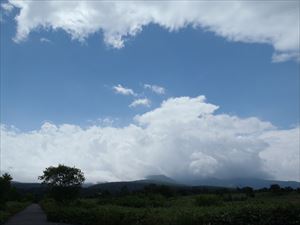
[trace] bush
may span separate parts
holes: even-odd
[[[52,200],[44,201],[42,205],[50,221],[82,225],[154,225],[158,224],[167,225],[265,225],[295,225],[299,224],[300,218],[300,202],[296,200],[298,196],[295,192],[294,196],[288,195],[284,198],[283,196],[276,197],[272,195],[268,196],[263,196],[257,195],[255,199],[251,198],[245,202],[222,202],[218,195],[204,194],[197,196],[189,196],[170,199],[153,195],[136,195],[106,198],[107,202],[106,205],[99,205],[96,199],[81,199],[68,205],[60,204]],[[159,198],[165,199],[161,202],[172,203],[167,207],[149,207],[149,200]],[[246,194],[232,193],[232,198],[243,198]],[[195,199],[198,199],[202,207],[195,206]],[[142,198],[148,204],[139,203]],[[146,207],[139,207],[146,204]],[[126,200],[130,201],[126,203]]]
[[[206,195],[202,195],[196,196],[195,200],[195,204],[198,206],[208,206],[219,205],[221,202],[221,200],[219,196],[207,194]]]
[[[300,216],[300,207],[284,206],[256,205],[252,205],[246,205],[235,207],[210,207],[209,210],[202,208],[150,208],[146,209],[138,208],[131,208],[107,205],[89,209],[78,207],[57,207],[53,206],[49,208],[49,204],[46,208],[47,215],[49,220],[55,222],[61,222],[74,224],[91,225],[139,225],[153,225],[157,224],[170,225],[205,225],[209,224],[226,225],[283,225],[294,225],[299,224]]]
[[[247,200],[247,195],[243,194],[226,194],[225,196],[224,194],[222,200],[227,202],[234,201],[243,201]]]
[[[5,221],[9,218],[10,214],[9,212],[4,211],[0,211],[0,223],[1,225],[4,224]]]
[[[4,208],[4,210],[0,210],[0,224],[2,225],[8,218],[22,210],[27,206],[29,205],[29,202],[7,202]]]
[[[164,196],[157,194],[132,194],[134,195],[130,195],[119,197],[104,197],[98,198],[97,204],[100,205],[117,205],[121,206],[138,208],[147,207],[162,207],[166,205],[166,199]]]

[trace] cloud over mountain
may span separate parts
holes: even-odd
[[[217,113],[218,106],[206,102],[204,95],[194,98],[186,97],[171,98],[163,102],[160,107],[135,117],[135,122],[124,127],[104,126],[91,126],[87,128],[69,124],[56,125],[51,123],[44,123],[40,129],[27,132],[18,131],[17,129],[1,125],[2,168],[10,172],[16,180],[35,180],[45,167],[62,163],[72,166],[80,167],[85,173],[89,181],[110,181],[139,179],[152,174],[163,174],[180,180],[193,179],[204,177],[229,178],[238,177],[252,177],[265,178],[269,177],[286,180],[299,180],[299,176],[295,166],[299,164],[299,127],[286,130],[280,130],[268,122],[262,121],[255,117],[245,118]]]
[[[156,24],[170,31],[175,31],[189,26],[198,29],[203,29],[214,33],[218,36],[223,37],[230,41],[250,43],[263,43],[272,45],[275,51],[273,57],[273,61],[284,61],[292,59],[299,60],[299,1],[226,1],[220,2],[198,1],[127,1],[125,2],[119,1],[29,1],[9,0],[9,4],[5,3],[2,7],[10,11],[13,6],[21,10],[16,14],[17,30],[15,41],[20,42],[27,38],[30,32],[42,29],[64,30],[70,35],[72,39],[77,39],[83,41],[91,35],[100,31],[103,33],[105,43],[115,48],[123,48],[127,38],[137,35],[146,26],[150,24]]]

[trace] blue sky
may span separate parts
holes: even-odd
[[[129,38],[124,49],[114,49],[104,43],[99,33],[92,35],[83,43],[76,40],[70,41],[70,36],[63,31],[43,31],[33,32],[26,41],[17,44],[12,40],[16,31],[16,24],[12,17],[6,17],[5,22],[1,24],[1,106],[2,123],[15,126],[23,130],[37,129],[44,121],[51,121],[58,124],[65,123],[88,125],[90,121],[95,121],[100,118],[112,117],[121,119],[121,124],[128,123],[135,114],[150,110],[142,106],[134,109],[128,107],[133,97],[116,95],[112,90],[112,86],[119,84],[144,94],[152,100],[152,107],[158,106],[162,100],[172,96],[192,96],[205,95],[209,101],[220,106],[218,113],[227,113],[244,117],[255,116],[268,121],[279,127],[287,128],[298,124],[299,114],[299,64],[293,60],[274,64],[270,59],[273,52],[272,46],[265,44],[230,42],[209,32],[188,27],[176,32],[169,32],[155,25],[148,26],[137,36]],[[143,84],[156,84],[166,88],[166,94],[162,96],[157,96],[143,89]],[[40,38],[47,38],[52,42],[41,42]]]
[[[299,154],[300,145],[299,112],[299,65],[300,60],[299,45],[300,1],[222,1],[217,4],[213,1],[54,1],[29,1],[10,0],[2,2],[0,19],[1,27],[1,126],[1,167],[19,181],[35,181],[45,167],[61,163],[82,168],[89,182],[131,180],[140,179],[152,174],[162,174],[181,181],[193,180],[205,177],[224,178],[258,178],[300,181]]]

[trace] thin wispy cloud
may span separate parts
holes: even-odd
[[[115,86],[113,86],[113,91],[114,89],[115,93],[123,95],[126,95],[137,96],[137,95],[132,89],[128,88],[125,87],[120,84],[119,84]]]
[[[30,1],[9,0],[9,5],[2,6],[10,11],[12,6],[19,9],[19,13],[15,17],[17,24],[17,31],[14,41],[19,42],[25,40],[32,31],[37,31],[42,29],[51,30],[63,30],[71,35],[71,39],[76,39],[80,41],[84,41],[91,35],[100,31],[103,33],[104,43],[115,48],[123,48],[128,37],[133,37],[140,33],[148,24],[155,24],[172,32],[189,26],[195,29],[200,29],[211,32],[218,36],[222,37],[229,41],[249,43],[258,43],[271,45],[274,49],[273,61],[277,62],[294,59],[299,60],[299,1],[223,1],[218,3],[206,1],[127,1],[125,2],[119,1]]]
[[[128,106],[132,108],[134,107],[141,106],[150,107],[151,103],[151,101],[147,98],[140,98],[142,99],[137,99],[132,102],[132,103]]]
[[[161,95],[165,94],[165,88],[157,85],[144,84],[144,88],[147,89],[148,89],[157,94]]]
[[[42,37],[41,39],[40,37],[40,42],[43,43],[52,43],[52,41],[51,40],[44,37]]]

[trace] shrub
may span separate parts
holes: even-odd
[[[232,201],[243,201],[247,200],[247,195],[243,194],[225,194],[227,195],[223,195],[222,200],[225,201],[229,202]]]
[[[195,204],[198,206],[208,206],[219,205],[221,202],[221,200],[219,196],[207,194],[205,195],[200,195],[196,196],[195,200]]]
[[[29,202],[9,202],[11,201],[7,202],[4,208],[4,210],[0,210],[0,223],[1,225],[11,216],[17,213],[22,210],[27,206],[29,205]]]

